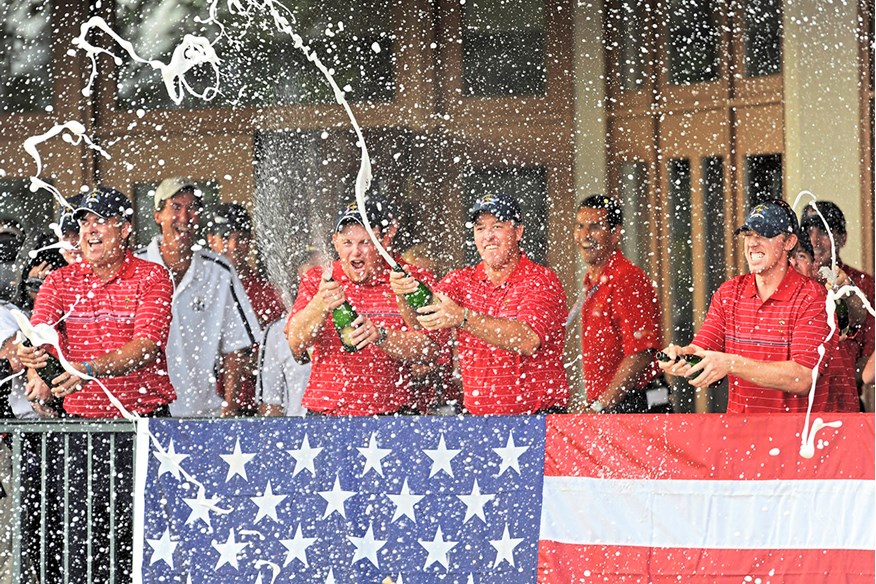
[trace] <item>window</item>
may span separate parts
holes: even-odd
[[[624,255],[647,272],[649,265],[650,243],[653,237],[651,230],[652,225],[648,203],[648,197],[649,189],[647,175],[648,168],[647,163],[640,161],[622,163],[620,169],[620,183],[618,192],[623,206],[624,216],[624,235],[621,242]]]
[[[756,77],[772,75],[780,73],[782,68],[782,44],[781,25],[782,13],[780,0],[749,0],[745,3],[744,12],[745,77]]]
[[[782,167],[782,154],[763,154],[745,156],[745,194],[750,208],[766,200],[783,198]]]
[[[545,51],[545,35],[543,6],[541,0],[473,0],[463,4],[463,83],[465,95],[490,97],[509,96],[542,96],[546,94]]]
[[[530,259],[545,266],[548,245],[547,234],[547,176],[545,167],[489,167],[470,169],[465,178],[464,212],[468,221],[468,211],[479,197],[491,192],[502,192],[515,198],[520,205],[524,224],[522,247]],[[467,265],[474,265],[481,261],[475,247],[471,230],[467,229],[466,239],[465,260]]]
[[[612,31],[617,40],[607,47],[607,51],[613,56],[617,73],[617,81],[621,91],[637,91],[644,87],[648,74],[647,64],[648,52],[646,29],[646,13],[644,3],[638,0],[623,0],[616,6],[608,6],[606,20],[617,29]]]
[[[719,58],[719,36],[716,12],[711,0],[670,0],[667,17],[667,43],[669,78],[671,84],[682,85],[713,81],[718,79],[720,71]]]
[[[710,299],[714,293],[726,277],[724,226],[726,219],[724,211],[724,171],[723,158],[719,156],[704,157],[701,162],[701,179],[704,202],[703,208],[705,221],[703,236],[705,240],[706,297]]]
[[[54,104],[54,96],[51,75],[52,54],[51,49],[51,4],[44,0],[7,0],[0,5],[0,16],[2,20],[2,49],[0,53],[0,113],[8,114],[44,111]]]
[[[206,0],[183,3],[173,1],[119,0],[116,5],[117,28],[122,37],[132,42],[140,57],[168,62],[183,33],[203,36],[216,41],[214,47],[220,59],[220,94],[211,102],[192,103],[190,99],[177,106],[170,101],[158,72],[148,65],[134,62],[118,47],[114,51],[124,58],[118,73],[118,107],[123,108],[163,108],[279,105],[334,102],[334,95],[325,78],[293,43],[292,36],[277,31],[272,18],[265,14],[253,14],[251,19],[230,15],[226,4],[220,3],[219,18],[225,27],[225,35],[218,39],[219,27],[200,24],[194,19],[207,17]],[[355,4],[332,2],[311,4],[295,0],[287,0],[286,4],[295,18],[291,25],[331,71],[339,87],[349,86],[348,100],[353,101],[392,101],[395,92],[394,63],[394,21],[390,1],[371,3],[367,10],[358,10]],[[214,84],[212,68],[200,67],[189,72],[185,79],[199,92]]]

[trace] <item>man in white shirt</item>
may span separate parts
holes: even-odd
[[[225,259],[197,245],[198,231],[202,206],[201,193],[190,179],[170,178],[163,181],[156,190],[154,201],[154,218],[162,232],[145,248],[137,251],[135,256],[167,266],[174,283],[173,316],[167,349],[168,373],[179,398],[169,406],[173,417],[202,417],[231,416],[237,413],[237,392],[242,375],[252,361],[250,350],[261,335],[257,318],[234,270]],[[222,386],[217,393],[218,371],[224,371]]]

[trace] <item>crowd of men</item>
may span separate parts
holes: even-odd
[[[738,230],[749,272],[726,281],[714,295],[703,325],[687,346],[664,345],[660,304],[654,282],[622,254],[623,208],[618,200],[598,194],[581,200],[571,232],[587,271],[570,315],[565,292],[555,272],[532,261],[522,249],[526,223],[517,200],[503,194],[484,194],[468,212],[468,223],[480,261],[437,278],[424,266],[404,260],[393,248],[400,222],[396,207],[376,194],[367,199],[363,215],[397,266],[392,270],[369,234],[356,201],[340,208],[331,235],[334,261],[311,249],[295,259],[300,281],[288,313],[278,292],[251,263],[254,226],[244,206],[224,203],[206,218],[201,191],[187,178],[169,178],[154,191],[153,218],[161,233],[142,249],[131,250],[133,206],[116,188],[100,187],[70,199],[57,220],[60,251],[43,238],[0,312],[0,377],[6,379],[2,409],[6,417],[118,418],[133,415],[158,417],[407,415],[435,413],[454,403],[471,415],[558,413],[651,413],[673,411],[668,374],[702,389],[727,379],[729,413],[806,412],[814,383],[813,411],[860,411],[860,386],[873,382],[874,320],[859,295],[846,295],[841,308],[829,292],[856,287],[871,306],[874,301],[874,277],[846,265],[838,256],[847,239],[845,219],[837,205],[822,200],[798,217],[783,200],[770,200],[754,207]],[[87,450],[75,437],[58,455],[29,446],[26,455],[49,466],[66,462],[127,484],[133,479],[131,435],[112,442],[98,436]],[[68,508],[75,546],[66,576],[73,582],[90,570],[101,580],[110,568],[107,558],[86,562],[87,545],[103,545],[109,515]],[[79,486],[33,483],[39,476],[25,472],[25,496],[55,497],[78,488],[108,508],[111,494],[80,473],[72,473]],[[568,329],[580,325],[585,396],[572,396],[563,359]],[[13,310],[28,314],[31,325],[55,327],[58,346],[22,344]],[[113,502],[119,511],[114,528],[120,541],[131,541],[130,490],[121,488]],[[19,224],[0,223],[0,256],[25,240]],[[70,368],[51,378],[43,372],[60,350]],[[33,552],[38,529],[25,517],[25,548]],[[131,556],[120,553],[117,568],[128,573]],[[46,521],[63,522],[57,507],[50,506]],[[52,572],[62,573],[54,556],[46,559]],[[210,249],[199,246],[203,226]],[[93,460],[76,462],[89,449]],[[61,530],[48,528],[49,541]]]
[[[128,412],[151,416],[198,417],[246,415],[373,415],[433,413],[440,404],[457,398],[463,411],[473,414],[672,412],[670,385],[663,374],[686,378],[693,387],[704,388],[727,378],[729,413],[804,411],[815,378],[814,410],[859,411],[859,388],[872,376],[873,319],[856,293],[844,297],[848,322],[834,322],[827,291],[856,286],[872,305],[874,278],[843,263],[838,254],[846,242],[845,217],[835,204],[825,201],[806,207],[800,220],[786,202],[773,199],[755,207],[735,233],[741,237],[749,272],[725,282],[714,295],[703,325],[687,346],[664,345],[660,304],[653,281],[622,254],[623,208],[617,199],[597,194],[580,201],[572,234],[586,269],[581,294],[569,315],[566,295],[555,272],[530,260],[522,249],[525,223],[518,202],[505,194],[485,194],[469,209],[468,222],[481,262],[448,273],[439,282],[429,270],[403,260],[392,247],[400,225],[396,207],[376,194],[369,197],[364,212],[380,243],[399,265],[392,270],[370,237],[355,201],[340,208],[331,237],[335,261],[311,251],[298,260],[300,280],[291,310],[287,313],[280,294],[252,264],[253,222],[243,206],[225,203],[205,218],[201,191],[188,178],[165,179],[155,191],[153,215],[161,233],[142,249],[130,250],[132,204],[122,192],[104,186],[70,200],[57,223],[66,248],[40,252],[26,267],[12,303],[0,309],[2,356],[9,371],[26,370],[26,381],[13,382],[7,413],[15,416],[120,417]],[[12,344],[16,328],[7,315],[13,306],[28,312],[32,323],[54,325],[62,340],[61,351],[74,368],[53,380],[38,375],[56,349]],[[563,359],[567,329],[580,323],[585,397],[571,395]],[[348,306],[356,315],[345,340],[337,332],[333,315]],[[414,307],[406,300],[423,283],[434,293],[429,304]],[[203,226],[210,250],[199,246]]]

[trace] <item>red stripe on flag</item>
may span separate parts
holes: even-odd
[[[663,548],[562,544],[543,540],[539,547],[539,584],[597,583],[595,582],[714,584],[732,583],[737,584],[819,583],[870,584],[874,583],[874,550],[750,550]]]
[[[816,434],[814,458],[806,459],[799,454],[804,418],[803,414],[721,415],[716,414],[547,416],[545,474],[549,476],[572,476],[614,479],[769,480],[792,479],[874,479],[874,416],[870,414],[841,414],[819,413],[811,418],[822,417],[825,422],[842,421],[841,428],[825,428]]]

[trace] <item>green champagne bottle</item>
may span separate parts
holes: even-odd
[[[845,299],[839,298],[841,299],[836,300],[835,307],[835,311],[837,319],[837,323],[840,334],[844,335],[848,335],[850,327],[850,321],[848,307]]]
[[[433,297],[432,291],[422,282],[418,280],[418,288],[413,292],[404,294],[404,297],[409,306],[414,310],[418,309],[431,304]],[[410,274],[399,265],[397,265],[392,269],[397,272],[403,273],[406,277],[410,277]]]
[[[45,354],[49,357],[45,367],[35,370],[44,383],[50,387],[52,387],[52,380],[53,380],[65,372],[65,371],[59,360],[46,350]],[[30,340],[25,337],[24,338],[21,345],[28,347],[32,347]]]
[[[358,349],[350,336],[356,330],[352,323],[358,318],[358,314],[352,306],[349,301],[345,301],[342,305],[336,308],[332,312],[332,317],[335,328],[340,338],[344,350],[351,353],[356,352]]]
[[[687,354],[680,356],[690,365],[695,365],[702,361],[702,357],[691,354]],[[672,360],[669,355],[661,351],[656,354],[657,361],[668,362]],[[694,379],[703,371],[697,371],[686,379]],[[679,357],[674,360],[677,362]]]

